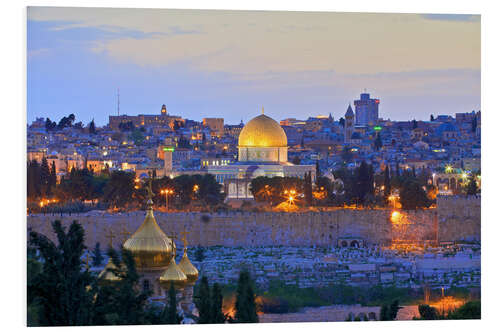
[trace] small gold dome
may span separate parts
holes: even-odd
[[[178,267],[183,271],[186,276],[188,280],[188,282],[194,282],[197,280],[198,276],[198,271],[195,266],[191,263],[187,255],[187,250],[185,249],[182,257],[179,263]]]
[[[176,263],[173,256],[167,268],[159,278],[160,285],[165,289],[170,288],[170,284],[173,283],[175,287],[181,287],[185,285],[188,281],[187,277],[184,273],[179,267]]]
[[[99,273],[98,278],[102,281],[109,282],[113,282],[121,280],[122,279],[110,270],[115,269],[117,269],[116,265],[114,265],[111,258],[109,258],[108,262],[102,271]]]
[[[287,137],[282,127],[275,120],[263,114],[254,118],[247,123],[240,132],[238,146],[241,147],[287,147]]]
[[[144,221],[134,234],[124,243],[123,247],[131,252],[135,259],[136,265],[139,270],[144,269],[162,269],[168,266],[175,250],[175,245],[169,237],[168,238],[158,225],[153,214],[152,201],[148,199],[148,206],[146,216]]]

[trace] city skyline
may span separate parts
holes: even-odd
[[[428,120],[430,114],[453,114],[480,110],[480,15],[380,14],[357,13],[244,11],[29,7],[28,12],[28,90],[27,123],[40,116],[57,120],[71,113],[86,124],[93,118],[99,126],[107,124],[108,116],[117,114],[117,90],[120,89],[120,114],[158,114],[162,104],[166,104],[168,113],[199,121],[205,117],[223,117],[227,123],[245,122],[259,113],[262,105],[270,116],[276,119],[295,118],[332,114],[336,120],[343,116],[347,108],[365,89],[374,98],[380,99],[380,117],[396,120]]]

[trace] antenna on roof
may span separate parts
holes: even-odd
[[[117,107],[118,117],[120,114],[120,96],[119,89],[118,87],[117,100]]]
[[[262,115],[264,115],[264,107],[262,105]]]

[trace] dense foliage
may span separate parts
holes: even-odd
[[[94,170],[85,168],[81,169],[74,168],[56,184],[55,167],[49,168],[44,158],[41,165],[34,160],[28,163],[28,206],[32,211],[57,212],[79,212],[89,210],[82,202],[93,202],[93,209],[111,208],[119,210],[141,208],[147,196],[146,185],[144,181],[137,180],[133,172],[103,170],[99,175]],[[197,210],[212,210],[222,205],[225,197],[221,190],[221,186],[212,175],[182,175],[173,179],[166,177],[160,179],[155,178],[152,183],[154,195],[153,200],[158,207],[166,205],[165,195],[161,191],[165,189],[173,190],[169,196],[169,208]],[[52,198],[58,203],[50,203],[41,208],[39,200]]]
[[[130,253],[122,249],[120,253],[110,249],[108,253],[116,268],[110,270],[121,279],[111,284],[100,280],[97,275],[85,268],[81,258],[85,249],[84,242],[84,230],[75,220],[66,231],[58,220],[52,223],[53,232],[57,235],[57,244],[53,242],[43,235],[35,232],[30,232],[28,252],[27,278],[28,326],[61,326],[84,325],[127,325],[179,323],[181,319],[174,311],[177,307],[170,291],[170,305],[159,311],[147,303],[150,293],[142,290],[139,285],[139,275],[135,267],[135,261]]]

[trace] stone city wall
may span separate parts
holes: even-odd
[[[432,209],[404,212],[404,220],[411,222],[396,226],[391,223],[391,209],[358,210],[354,209],[340,209],[324,212],[287,213],[269,212],[258,213],[250,212],[231,212],[218,214],[198,213],[165,213],[155,212],[156,221],[166,233],[179,236],[184,229],[190,232],[187,237],[190,246],[263,246],[276,245],[305,246],[316,245],[320,246],[336,245],[339,238],[350,237],[363,239],[366,245],[376,244],[385,245],[390,243],[392,239],[435,240],[438,231],[440,241],[447,241],[475,239],[480,240],[480,199],[448,198],[438,198],[438,209]],[[49,223],[58,219],[68,226],[74,219],[83,225],[86,231],[86,245],[92,249],[98,241],[107,248],[112,234],[114,248],[123,242],[142,224],[145,214],[144,211],[112,214],[96,212],[69,215],[51,214],[30,215],[27,219],[28,228],[46,234],[52,239],[56,238]],[[182,244],[177,240],[178,247]]]
[[[437,199],[439,228],[439,237],[440,241],[454,241],[458,240],[477,241],[481,240],[481,196],[439,196]]]

